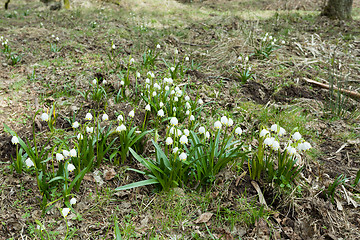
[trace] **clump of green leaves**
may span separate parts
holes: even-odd
[[[52,39],[50,43],[50,51],[56,53],[60,52],[63,48],[63,46],[60,46],[60,42],[58,41],[60,41],[59,37],[55,37],[55,35],[52,35],[51,37]]]
[[[5,54],[6,58],[9,60],[11,65],[13,66],[20,62],[22,58],[22,55],[19,55],[13,52],[9,45],[8,40],[9,39],[6,39],[2,36],[0,36],[0,40],[2,47],[1,51]]]
[[[244,58],[240,56],[239,55],[238,61],[239,59],[239,64],[235,66],[236,70],[235,76],[240,82],[244,84],[245,83],[252,79],[253,73],[252,74],[252,69],[249,61],[249,57],[247,56]]]
[[[293,182],[297,177],[301,171],[302,167],[300,161],[301,157],[300,153],[309,150],[311,147],[310,143],[304,140],[299,132],[294,129],[290,139],[284,140],[281,138],[286,134],[286,130],[276,124],[272,124],[270,131],[265,128],[261,130],[258,140],[259,144],[256,152],[250,160],[248,161],[250,177],[253,179],[258,180],[262,179],[268,182],[272,182],[281,187],[282,188],[291,188]],[[281,141],[285,141],[285,148],[281,150]],[[274,135],[270,133],[274,131]]]
[[[240,134],[242,132],[240,128],[233,129],[229,134],[228,131],[233,124],[233,119],[223,116],[221,121],[216,121],[214,125],[215,130],[205,131],[205,127],[199,127],[199,135],[192,130],[184,129],[180,130],[178,124],[178,120],[175,116],[170,119],[170,125],[167,132],[164,149],[157,143],[153,139],[153,144],[155,148],[155,159],[142,157],[131,148],[130,151],[135,159],[145,166],[147,170],[143,171],[132,169],[131,170],[141,173],[149,177],[149,179],[117,188],[116,190],[123,190],[146,185],[155,184],[159,190],[167,191],[171,188],[185,186],[205,186],[213,182],[216,176],[221,170],[225,168],[230,161],[243,161],[246,154],[242,149],[242,140],[234,140],[233,133]],[[223,124],[225,125],[225,130],[221,129]]]
[[[265,35],[260,41],[258,46],[254,48],[254,53],[249,56],[251,56],[257,59],[263,60],[264,59],[269,59],[270,55],[276,50],[280,48],[279,44],[278,46],[277,43],[277,39],[273,38],[273,36],[272,36],[267,33]],[[282,43],[284,44],[285,42],[283,41]]]
[[[334,204],[335,200],[335,196],[336,190],[338,187],[344,184],[346,184],[345,183],[347,179],[345,175],[344,177],[341,173],[334,181],[333,183],[328,186],[326,193],[327,195],[330,199],[333,204]]]
[[[329,94],[325,102],[324,107],[324,112],[328,115],[337,117],[341,118],[346,116],[348,111],[346,109],[346,105],[348,102],[348,97],[340,91],[346,87],[347,79],[342,73],[337,70],[341,68],[340,62],[336,60],[334,55],[330,60],[330,64],[328,74],[329,90]]]

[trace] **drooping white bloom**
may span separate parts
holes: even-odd
[[[71,149],[70,152],[69,152],[71,157],[76,157],[77,155],[76,149]]]
[[[148,103],[145,108],[146,111],[150,111],[151,109],[151,107]]]
[[[183,152],[179,155],[179,159],[183,161],[185,161],[187,158],[187,154],[184,152]]]
[[[122,86],[126,85],[125,84],[125,83],[122,79],[120,82],[121,87]]]
[[[107,114],[105,112],[102,116],[102,120],[105,121],[107,121],[109,118]]]
[[[75,170],[75,166],[74,165],[70,163],[71,164],[68,164],[67,169],[69,172],[73,172],[71,171]]]
[[[55,40],[56,41],[58,42],[59,41],[59,37],[56,37]]]
[[[299,143],[297,146],[298,151],[300,151],[304,150],[304,144],[303,143]]]
[[[115,50],[116,48],[115,44],[112,44],[112,49]]]
[[[64,160],[64,156],[60,153],[56,153],[56,160],[59,161]]]
[[[306,151],[310,149],[311,148],[312,148],[311,144],[308,142],[304,142],[304,151]]]
[[[164,111],[161,109],[160,109],[157,114],[159,117],[164,117]]]
[[[176,56],[178,53],[178,52],[177,48],[175,48],[174,53]]]
[[[152,81],[148,78],[145,79],[146,84],[150,84],[151,82]]]
[[[176,107],[173,107],[173,112],[176,112],[177,108],[176,110]]]
[[[214,128],[216,129],[220,129],[222,127],[222,123],[220,121],[216,121],[214,124]]]
[[[286,134],[286,130],[284,128],[280,127],[278,134],[280,136],[284,136],[282,135]]]
[[[91,113],[87,113],[85,117],[85,120],[87,120],[91,121],[93,118],[92,114]]]
[[[191,107],[190,103],[188,102],[187,101],[185,105],[187,109],[190,109]]]
[[[182,96],[183,95],[183,91],[181,90],[177,91],[176,92],[176,97],[178,97],[178,98]]]
[[[306,151],[308,150],[312,147],[310,143],[306,142],[302,142],[304,143],[299,143],[297,147],[298,150],[301,151]]]
[[[201,126],[200,128],[199,126],[199,132],[200,134],[204,134],[206,130],[205,131],[205,127]]]
[[[77,136],[78,141],[79,140],[82,140],[83,138],[83,136],[80,132]]]
[[[198,104],[201,104],[199,105],[203,104],[203,101],[200,97],[198,100]]]
[[[19,142],[18,138],[15,136],[13,136],[11,140],[12,144],[18,144]]]
[[[67,150],[63,150],[62,152],[64,153],[62,153],[65,159],[66,159],[70,156],[70,152]]]
[[[97,79],[93,79],[92,82],[93,85],[96,85],[97,83]]]
[[[40,117],[42,121],[46,121],[46,123],[49,119],[49,115],[46,113],[42,113],[41,117]]]
[[[296,141],[300,140],[302,137],[300,133],[299,132],[295,132],[292,136],[292,138]]]
[[[187,55],[185,58],[185,61],[189,61],[189,57]]]
[[[135,62],[134,58],[131,58],[129,62],[130,65]]]
[[[170,87],[169,89],[169,86],[165,86],[165,91],[169,91]]]
[[[183,134],[181,130],[179,129],[177,129],[177,135],[175,136],[181,136]]]
[[[173,148],[173,152],[174,154],[178,152],[180,150],[178,149],[180,148],[177,147]]]
[[[89,133],[93,133],[94,129],[93,127],[86,127],[86,132]]]
[[[164,105],[164,103],[162,102],[159,103],[160,108],[162,108]]]
[[[264,137],[269,134],[270,136],[270,132],[266,129],[262,129],[262,131],[260,133],[260,137]]]
[[[148,75],[152,78],[156,77],[155,76],[153,72],[149,71],[148,73],[147,71],[147,75]]]
[[[123,121],[124,119],[123,115],[120,114],[117,118],[118,121]]]
[[[178,97],[174,97],[174,102],[178,102],[179,98],[178,100]]]
[[[174,126],[178,125],[178,119],[176,117],[172,117],[170,121],[170,124]]]
[[[227,126],[232,126],[233,124],[233,120],[230,118],[228,118],[228,121]]]
[[[195,119],[195,118],[192,114],[189,119],[191,120],[189,121],[194,121]]]
[[[209,131],[206,131],[205,135],[205,139],[206,137],[207,139],[210,138],[210,134]]]
[[[33,166],[34,166],[34,165],[33,161],[29,158],[27,158],[25,162],[26,166],[29,168]]]
[[[123,124],[121,125],[116,128],[116,132],[121,132],[126,130],[126,126]]]
[[[182,135],[180,139],[180,143],[183,144],[187,144],[188,143],[188,139],[186,135]]]
[[[175,90],[171,90],[170,95],[171,95],[175,94]]]
[[[188,110],[184,113],[188,116],[190,113],[190,111]]]
[[[279,142],[278,141],[274,141],[272,145],[271,144],[271,148],[275,151],[279,150],[280,146]]]
[[[297,154],[296,153],[296,149],[294,147],[290,146],[289,145],[286,149],[288,154],[291,155]]]
[[[228,123],[228,118],[226,116],[222,116],[220,120],[222,124],[227,125]]]
[[[64,218],[66,218],[70,211],[70,208],[63,208],[61,212]]]
[[[190,133],[188,129],[184,129],[184,134],[187,136],[189,136]]]
[[[157,95],[156,91],[153,91],[152,94],[153,97],[157,96]]]
[[[173,144],[173,139],[170,137],[169,136],[166,140],[166,144],[169,145]]]
[[[156,47],[158,49],[162,48],[161,47],[160,44],[157,44]]]
[[[281,127],[276,124],[273,124],[270,129],[271,131],[276,132],[279,136],[283,136],[286,132],[286,131],[285,129]]]
[[[134,110],[131,110],[128,115],[129,117],[133,118],[135,113],[134,114]]]
[[[273,137],[268,137],[264,140],[264,144],[270,146],[272,146],[275,140],[275,138]]]
[[[270,129],[271,131],[276,132],[277,132],[277,128],[278,128],[277,124],[273,124]]]
[[[75,199],[74,197],[70,199],[70,205],[72,205],[76,204],[77,201],[76,198]]]
[[[76,120],[73,124],[72,122],[72,127],[74,128],[78,128],[80,125]]]
[[[240,127],[237,127],[235,130],[235,132],[236,134],[241,135],[243,131],[242,130]]]
[[[138,72],[136,72],[136,77],[139,78],[141,77],[141,74]]]
[[[170,67],[170,71],[173,72],[175,71],[175,67]]]
[[[190,97],[187,95],[186,97],[185,95],[185,99],[184,97],[185,101],[190,101]]]
[[[159,90],[161,89],[161,86],[157,83],[156,83],[152,86],[155,88]]]

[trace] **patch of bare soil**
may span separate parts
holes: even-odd
[[[265,104],[269,101],[273,91],[267,88],[262,84],[254,81],[250,81],[243,85],[241,89],[242,93],[250,99],[259,104]]]
[[[321,101],[325,100],[324,92],[318,89],[310,89],[304,86],[300,86],[290,85],[291,86],[286,86],[282,88],[277,92],[273,95],[273,99],[278,102],[290,102],[295,99],[298,98],[302,98],[313,99]]]

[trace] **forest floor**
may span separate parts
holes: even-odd
[[[212,0],[187,3],[173,0],[156,0],[150,1],[128,0],[100,2],[90,1],[71,1],[71,10],[51,11],[39,1],[12,1],[7,10],[0,9],[0,35],[7,39],[12,53],[6,53],[0,45],[0,239],[114,239],[116,222],[123,239],[360,239],[360,185],[355,182],[360,166],[360,3],[354,0],[353,21],[333,21],[321,16],[317,1],[276,1]],[[100,165],[85,175],[79,190],[70,192],[78,199],[66,221],[60,212],[66,206],[58,184],[51,193],[45,213],[41,206],[42,195],[38,188],[34,170],[25,167],[21,174],[15,172],[12,158],[16,158],[16,146],[11,143],[12,135],[5,125],[24,140],[34,141],[33,125],[41,145],[51,138],[55,148],[46,145],[42,148],[57,150],[77,143],[71,124],[75,119],[83,125],[86,112],[107,113],[112,121],[121,113],[127,114],[136,107],[134,122],[140,127],[146,115],[144,100],[138,93],[137,85],[144,85],[147,72],[152,70],[158,78],[169,77],[172,62],[183,64],[174,80],[195,103],[200,97],[204,102],[201,112],[197,115],[199,123],[210,129],[214,122],[224,115],[230,116],[243,130],[241,140],[250,151],[243,165],[239,160],[230,161],[206,187],[190,184],[166,191],[157,191],[152,185],[115,192],[116,187],[147,179],[141,173],[129,171],[128,167],[145,170],[130,154],[124,163],[116,164],[109,154],[105,155]],[[294,181],[279,185],[264,178],[252,179],[249,172],[250,162],[259,144],[258,136],[262,127],[269,128],[274,123],[286,129],[288,136],[296,128],[313,147],[301,157],[301,172]],[[153,111],[148,126],[158,129],[147,135],[143,144],[143,156],[153,156],[152,137],[165,142],[166,120],[156,126],[156,115]],[[54,105],[56,110],[55,130],[51,130],[40,118],[41,113],[50,111]],[[105,92],[100,98],[94,97],[92,81],[95,77],[104,86]],[[261,45],[266,34],[277,39],[267,56],[262,55],[267,51]],[[146,65],[144,61],[148,48],[159,53],[153,64]],[[123,92],[121,82],[129,71],[130,85]],[[250,69],[248,79],[241,80],[239,70]],[[333,87],[353,92],[345,96]],[[310,80],[331,87],[323,88]],[[130,58],[136,60],[131,67],[128,63]],[[41,232],[37,228],[41,225],[45,228]]]

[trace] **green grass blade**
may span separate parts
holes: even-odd
[[[130,189],[143,186],[154,184],[158,184],[160,182],[156,179],[149,179],[145,180],[129,184],[128,184],[124,186],[119,187],[115,189],[117,191]]]

